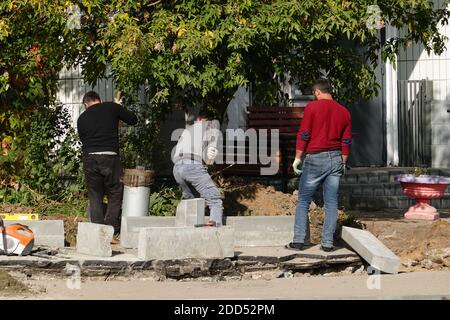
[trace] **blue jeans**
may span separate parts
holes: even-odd
[[[333,247],[333,238],[336,226],[337,218],[338,193],[340,178],[343,172],[343,163],[340,151],[326,151],[321,153],[311,154],[307,154],[303,162],[302,169],[302,174],[299,181],[299,186],[298,201],[296,210],[294,230],[294,242],[304,243],[306,245],[310,244],[309,219],[308,212],[311,200],[317,188],[322,184],[325,212],[325,217],[322,235],[322,245],[325,247]]]
[[[222,224],[223,208],[221,197],[218,189],[208,173],[206,167],[200,162],[193,160],[179,160],[174,165],[173,170],[174,178],[181,187],[183,199],[191,199],[196,198],[196,193],[200,194],[200,198],[204,198],[210,210],[210,220]]]

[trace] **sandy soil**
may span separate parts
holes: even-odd
[[[28,286],[23,283],[23,282],[18,280],[7,272],[3,270],[0,270],[0,295],[3,296],[13,296],[28,295],[32,292]]]
[[[0,213],[33,213],[34,210],[32,208],[23,206],[18,204],[0,204]]]
[[[339,229],[342,225],[360,228],[365,228],[379,238],[382,242],[402,259],[404,269],[411,271],[419,269],[436,270],[450,268],[450,220],[443,219],[436,222],[407,220],[403,219],[403,212],[398,211],[362,212],[347,212],[339,211],[338,225],[336,234],[340,234]],[[297,199],[297,193],[289,194],[278,191],[274,188],[255,183],[248,183],[238,178],[216,181],[224,192],[225,215],[294,215]],[[66,236],[66,245],[75,246],[76,242],[77,222],[88,220],[82,217],[62,215],[42,216],[41,219],[60,219],[64,221]],[[311,232],[311,239],[315,244],[320,242],[325,210],[312,204],[310,212]],[[14,205],[0,205],[0,212],[30,212],[32,209]],[[441,217],[450,217],[449,210],[444,211]]]
[[[372,232],[380,240],[390,249],[402,259],[403,266],[406,270],[411,271],[420,269],[435,270],[450,268],[450,219],[443,219],[435,221],[427,221],[396,219],[385,219],[371,219],[363,220],[368,231]]]
[[[82,281],[80,290],[67,289],[67,280],[55,279],[40,280],[12,277],[5,272],[0,272],[0,295],[7,298],[22,297],[45,299],[216,299],[245,299],[250,298],[263,299],[344,298],[428,297],[439,298],[443,296],[450,298],[450,222],[448,209],[442,216],[445,218],[437,221],[424,221],[404,220],[402,212],[353,212],[349,215],[340,211],[340,223],[358,224],[371,232],[402,259],[401,275],[383,275],[381,279],[381,289],[371,290],[367,288],[368,276],[354,274],[335,277],[329,276],[319,276],[311,277],[299,274],[299,277],[264,280],[248,280],[215,282],[210,279],[182,282],[170,281],[158,282],[146,279],[121,281],[117,280],[107,281]],[[271,188],[260,188],[246,198],[236,199],[251,212],[260,212],[277,215],[281,212],[292,214],[294,212],[296,195],[283,194]],[[64,220],[68,245],[75,245],[76,226],[78,222],[87,219],[78,217],[61,215],[42,218]],[[317,243],[320,239],[323,222],[323,209],[312,206],[310,213],[312,241]],[[28,208],[17,207],[5,212],[28,212]],[[354,219],[355,215],[359,220]]]
[[[339,226],[344,225],[366,229],[374,234],[389,248],[402,259],[405,270],[412,271],[419,269],[434,270],[450,268],[450,220],[428,221],[415,221],[403,219],[403,212],[353,212],[349,214],[339,211],[339,218],[337,234],[339,234]],[[224,206],[226,214],[239,215],[294,215],[297,199],[297,193],[289,194],[276,191],[274,187],[269,187],[254,183],[245,183],[237,177],[232,180],[220,181],[225,191]],[[318,208],[314,205],[310,209],[311,239],[315,244],[320,241],[323,223],[324,212],[322,208]],[[449,217],[448,210],[444,210],[441,217]]]
[[[80,289],[68,289],[67,280],[41,281],[34,281],[33,285],[43,285],[47,292],[27,297],[42,299],[209,299],[307,299],[352,298],[360,299],[369,298],[422,298],[426,297],[438,299],[443,297],[450,298],[450,271],[434,272],[420,272],[392,275],[383,275],[374,278],[367,275],[354,276],[327,277],[323,276],[286,278],[264,280],[218,281],[167,281],[161,282],[145,280],[119,281],[85,281],[80,284]]]
[[[246,185],[236,185],[225,192],[224,201],[224,212],[228,215],[268,215],[272,216],[283,215],[291,215],[295,214],[297,196],[292,194],[286,194],[275,190],[275,187],[268,187],[257,184],[250,184]]]

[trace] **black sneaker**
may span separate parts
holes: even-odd
[[[327,252],[331,252],[335,249],[332,247],[324,247],[322,244],[321,246],[321,250]]]
[[[286,245],[285,246],[286,249],[299,251],[304,250],[304,243],[296,242],[291,242]]]

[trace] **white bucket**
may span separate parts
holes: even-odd
[[[150,188],[141,186],[139,187],[131,187],[124,185],[124,191],[122,207],[122,216],[129,217],[137,217],[148,216],[148,212],[150,192]]]

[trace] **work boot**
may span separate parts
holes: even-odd
[[[326,247],[322,245],[321,246],[321,250],[325,252],[330,252],[334,251],[334,248],[332,247]]]
[[[304,243],[298,242],[291,242],[286,245],[285,244],[285,248],[291,250],[300,251],[305,249],[305,247]]]
[[[114,245],[120,244],[120,235],[121,234],[118,233],[114,234],[112,239],[111,244]]]

